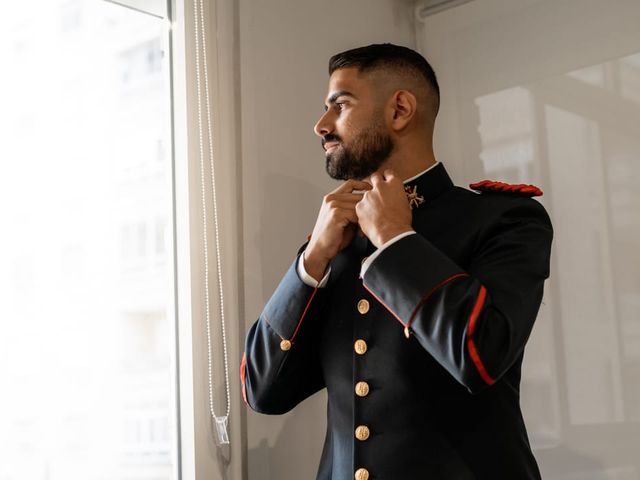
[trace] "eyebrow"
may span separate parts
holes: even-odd
[[[332,94],[327,100],[327,105],[326,103],[324,106],[325,111],[328,110],[328,105],[336,104],[335,103],[338,98],[342,96],[348,96],[357,99],[355,95],[350,92],[345,90],[341,90]]]

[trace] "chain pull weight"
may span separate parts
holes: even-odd
[[[213,152],[210,98],[209,89],[205,27],[204,18],[203,0],[194,0],[195,44],[198,120],[199,150],[201,182],[203,225],[205,303],[206,317],[208,367],[209,407],[213,422],[213,429],[216,434],[217,445],[224,445],[229,444],[228,421],[230,410],[230,396],[226,334],[224,311],[224,300],[222,278],[217,201]],[[204,159],[205,155],[204,150],[202,102],[202,83],[204,83],[204,94],[206,105],[206,117],[208,148],[211,177],[216,258],[221,331],[223,351],[223,360],[225,379],[225,393],[227,405],[225,415],[217,416],[214,409],[213,392],[213,357],[211,339],[211,329],[209,291],[209,277],[207,221],[205,177]],[[199,59],[202,53],[202,67]],[[201,76],[201,70],[204,76],[203,82]]]

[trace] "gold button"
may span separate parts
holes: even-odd
[[[292,345],[290,341],[286,339],[283,339],[280,343],[280,347],[282,351],[286,351],[290,350],[291,346]]]
[[[360,397],[364,397],[368,395],[370,389],[368,383],[363,381],[359,381],[355,386],[355,393]]]
[[[362,355],[367,352],[367,344],[364,340],[360,339],[356,340],[356,341],[354,345],[354,349],[357,354]]]
[[[370,435],[370,431],[368,427],[363,425],[361,425],[356,428],[355,433],[356,438],[361,441],[365,441],[368,439]]]
[[[369,473],[367,469],[363,468],[359,468],[355,473],[354,478],[355,476],[355,480],[368,480],[369,478]]]
[[[366,314],[369,310],[370,306],[368,301],[366,299],[362,299],[357,303],[357,308],[360,314]]]

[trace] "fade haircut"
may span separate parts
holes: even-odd
[[[434,119],[439,109],[440,97],[440,91],[435,72],[426,59],[415,51],[409,48],[388,43],[374,44],[345,51],[332,56],[329,62],[329,75],[339,69],[354,67],[361,73],[365,73],[382,70],[402,75],[408,78],[426,80],[429,96],[432,102],[433,115]]]

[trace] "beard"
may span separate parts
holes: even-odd
[[[362,180],[378,170],[388,158],[394,149],[394,144],[390,136],[379,122],[362,130],[349,145],[343,144],[340,138],[332,134],[325,136],[323,144],[329,141],[338,141],[339,145],[326,155],[326,170],[329,176],[338,180],[346,180],[351,179]]]

